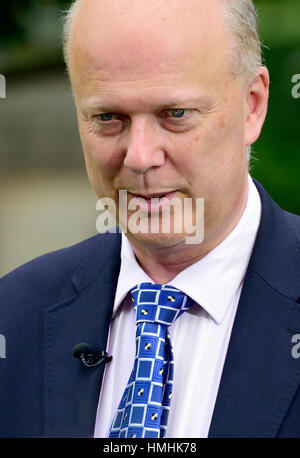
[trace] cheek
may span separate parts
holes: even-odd
[[[183,139],[181,143],[175,142],[173,146],[176,153],[176,168],[181,173],[183,172],[190,186],[198,195],[202,193],[209,195],[222,194],[222,189],[226,188],[231,180],[233,175],[237,173],[236,169],[241,169],[243,161],[241,157],[243,153],[243,134],[242,123],[240,119],[232,119],[231,115],[223,110],[211,118],[207,118],[200,126]]]
[[[242,117],[236,114],[237,110],[232,112],[232,110],[224,109],[213,117],[198,133],[194,143],[199,143],[199,147],[202,153],[204,167],[208,166],[212,173],[214,168],[216,173],[218,170],[222,172],[226,166],[231,164],[233,159],[242,154],[243,150],[243,128]]]
[[[217,127],[218,131],[223,130],[225,126],[226,122],[225,117],[226,116],[222,114],[222,116],[221,114],[219,118],[218,116],[217,123]]]
[[[109,137],[105,138],[101,137],[90,129],[88,123],[83,122],[79,124],[79,132],[87,166],[93,169],[95,173],[98,169],[98,173],[105,175],[114,175],[119,170],[121,162],[121,154],[118,153],[118,146],[116,143],[115,139]]]
[[[180,170],[185,170],[189,178],[194,181],[196,177],[202,177],[207,176],[208,172],[211,172],[216,169],[217,163],[220,159],[220,147],[224,142],[224,132],[226,128],[224,116],[220,116],[213,119],[208,119],[187,135],[185,137],[181,142],[175,142],[174,149],[177,153],[176,156],[178,160],[177,165]]]

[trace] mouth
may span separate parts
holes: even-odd
[[[173,191],[159,192],[148,194],[137,194],[127,191],[135,205],[140,207],[140,209],[149,212],[155,212],[160,210],[174,198],[178,191],[177,189]]]
[[[178,191],[176,190],[174,191],[170,191],[153,193],[149,194],[141,194],[133,193],[128,191],[129,195],[130,194],[134,197],[146,199],[148,200],[154,198],[159,198],[159,199],[175,193]]]

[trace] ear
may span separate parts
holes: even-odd
[[[245,142],[247,146],[252,145],[259,137],[267,112],[269,92],[269,73],[266,67],[263,66],[259,67],[256,75],[248,85],[246,97],[246,115],[245,138]]]

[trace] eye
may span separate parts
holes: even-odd
[[[105,122],[112,121],[114,116],[114,113],[101,113],[103,114],[99,114],[98,116],[100,120]]]
[[[185,122],[191,113],[191,110],[189,109],[173,108],[175,109],[170,109],[165,111],[162,113],[162,117],[171,122],[173,121],[174,122],[182,120],[185,120]]]
[[[160,120],[163,127],[168,130],[174,132],[184,132],[193,128],[195,125],[197,118],[195,115],[195,110],[191,108],[184,109],[182,108],[171,108],[173,109],[168,109],[160,113]]]
[[[169,110],[169,114],[170,112],[171,114],[174,118],[182,118],[185,114],[187,110],[183,109],[172,109],[174,110]]]
[[[116,135],[120,133],[126,125],[126,118],[118,113],[112,112],[103,112],[105,113],[100,113],[93,115],[91,121],[93,130],[97,133],[104,135]]]

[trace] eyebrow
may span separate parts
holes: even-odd
[[[212,102],[208,96],[203,95],[196,97],[181,97],[169,99],[157,104],[154,111],[158,111],[173,107],[181,108],[194,106],[195,107],[201,107],[210,105]],[[100,112],[115,112],[124,113],[125,111],[118,102],[105,103],[101,100],[93,99],[92,98],[84,101],[80,104],[83,109],[90,110],[97,110]]]

